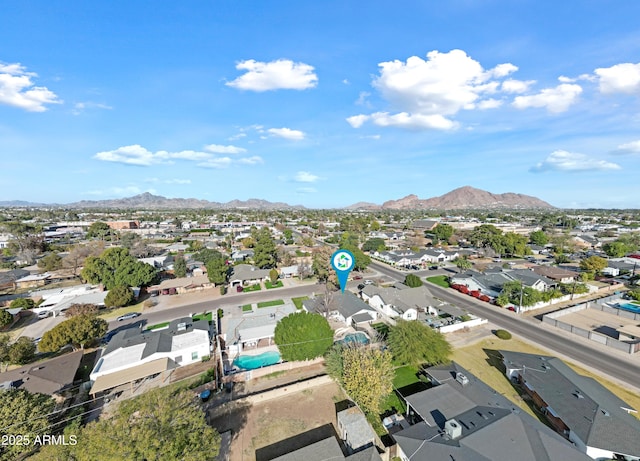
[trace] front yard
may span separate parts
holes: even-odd
[[[257,307],[260,308],[275,306],[279,305],[283,305],[286,303],[281,299],[277,299],[279,300],[266,301],[257,303]]]
[[[427,277],[426,280],[438,286],[445,288],[449,288],[449,284],[446,279],[447,279],[447,275],[439,275],[437,276]]]

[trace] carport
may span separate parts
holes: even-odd
[[[157,374],[161,374],[161,380],[164,381],[168,378],[177,365],[174,361],[168,358],[162,358],[133,367],[98,377],[94,382],[90,392],[93,399],[97,393],[114,388],[127,383],[131,383],[131,394],[134,392],[133,386],[135,381]]]

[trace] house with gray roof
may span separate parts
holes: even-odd
[[[589,461],[589,457],[579,451],[566,440],[528,414],[520,411],[511,402],[454,362],[445,366],[429,368],[427,372],[435,386],[405,398],[407,405],[407,419],[412,425],[392,435],[398,445],[398,456],[404,461],[454,460],[459,461]]]
[[[631,414],[638,412],[592,378],[579,375],[558,358],[508,351],[500,351],[508,378],[519,383],[554,428],[574,443],[576,447],[594,459],[615,459],[640,460],[640,420]]]
[[[557,282],[534,271],[525,269],[506,270],[498,269],[493,270],[489,269],[484,272],[479,272],[470,270],[460,274],[455,274],[450,277],[451,284],[457,284],[464,285],[472,291],[479,291],[484,294],[491,297],[495,297],[499,296],[505,283],[516,281],[520,281],[525,287],[529,287],[541,291],[545,291],[555,286]]]
[[[319,313],[340,321],[350,326],[356,323],[370,322],[378,318],[378,313],[371,307],[350,291],[331,293],[328,300],[323,296],[317,296],[314,298],[303,301],[303,308],[309,312],[314,312]],[[324,304],[328,302],[328,307]]]
[[[212,327],[207,320],[194,320],[189,317],[172,320],[168,326],[149,331],[134,327],[122,330],[112,337],[90,374],[90,378],[93,383],[91,394],[96,393],[149,376],[166,372],[183,365],[200,362],[202,358],[211,354]]]
[[[83,351],[79,350],[68,354],[64,354],[51,359],[34,363],[15,369],[0,374],[0,396],[2,389],[24,389],[31,393],[39,393],[54,396],[59,396],[66,390],[72,387],[75,375],[83,356]]]
[[[238,264],[240,265],[233,266],[232,273],[229,279],[230,286],[240,286],[256,284],[265,281],[269,278],[269,269],[260,269],[252,265],[246,264]]]
[[[363,450],[349,455],[345,455],[335,437],[328,437],[321,440],[298,449],[291,452],[271,459],[271,461],[343,461],[383,461],[375,447],[369,447]]]
[[[409,288],[399,289],[395,287],[385,288],[379,287],[372,285],[366,285],[361,292],[362,299],[372,307],[388,317],[395,318],[399,317],[405,320],[416,320],[420,309],[428,310],[429,306],[435,306],[440,304],[426,287]]]

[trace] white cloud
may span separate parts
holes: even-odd
[[[164,160],[140,145],[132,145],[128,146],[124,146],[114,150],[101,152],[95,154],[94,158],[99,160],[113,162],[142,166],[147,166],[158,163],[162,163]]]
[[[79,102],[74,105],[72,112],[74,115],[78,115],[89,109],[94,109],[111,110],[114,108],[105,104],[88,101],[86,102]]]
[[[271,128],[266,131],[273,136],[279,137],[291,140],[303,140],[305,137],[305,133],[301,131],[297,130],[293,130],[289,128],[284,127],[282,128]]]
[[[599,85],[599,89],[603,94],[618,93],[632,94],[640,92],[640,63],[635,64],[631,63],[621,63],[608,68],[598,68],[594,71],[598,78]]]
[[[253,157],[242,158],[238,160],[238,163],[243,164],[251,165],[262,164],[264,163],[263,159],[259,156],[251,156]]]
[[[617,148],[613,153],[618,154],[640,154],[640,140],[636,140],[631,142],[620,145]]]
[[[317,181],[321,178],[320,177],[309,172],[304,171],[300,171],[295,174],[294,180],[297,182],[312,183]]]
[[[234,80],[225,85],[244,90],[248,90],[260,92],[264,91],[282,89],[289,89],[302,90],[310,88],[314,88],[317,84],[318,78],[314,71],[314,67],[304,63],[296,63],[290,60],[284,59],[268,62],[260,62],[253,60],[240,61],[236,66],[237,70],[246,70],[247,72]]]
[[[368,92],[363,91],[359,93],[359,96],[355,103],[357,105],[361,105],[365,106],[370,107],[370,102],[369,104],[368,99],[371,94]]]
[[[219,169],[226,168],[232,164],[233,160],[228,157],[219,157],[217,158],[212,158],[204,162],[198,163],[198,165],[204,168]]]
[[[160,164],[169,164],[174,163],[174,160],[182,160],[198,162],[198,165],[207,168],[224,168],[234,162],[241,164],[252,165],[263,162],[260,157],[237,158],[234,160],[228,157],[217,157],[210,153],[190,150],[175,152],[159,151],[154,153],[139,145],[130,145],[121,147],[111,151],[100,152],[94,155],[94,158],[99,160],[139,166],[148,166]],[[174,180],[173,184],[187,184],[179,180]]]
[[[523,93],[529,90],[530,86],[537,82],[534,80],[523,81],[521,80],[509,79],[502,82],[501,87],[502,90],[507,93]]]
[[[225,146],[223,145],[212,144],[204,146],[204,149],[209,152],[223,154],[235,154],[244,153],[248,151],[243,148],[230,145]]]
[[[395,126],[413,129],[426,129],[451,130],[459,125],[450,118],[462,110],[497,107],[496,100],[486,96],[500,92],[500,82],[494,79],[504,77],[516,71],[518,67],[509,63],[500,64],[492,69],[486,70],[480,64],[461,50],[453,50],[447,53],[432,51],[427,54],[427,60],[414,56],[408,58],[405,62],[398,60],[379,63],[380,75],[373,80],[373,85],[398,113],[380,112],[369,115],[358,115],[347,118],[347,122],[356,129],[369,120],[380,126]]]
[[[575,172],[592,171],[598,171],[617,170],[621,168],[618,164],[592,158],[580,153],[573,153],[562,150],[556,150],[549,155],[544,161],[539,163],[530,169],[533,172],[559,171]]]
[[[349,117],[345,120],[354,128],[358,128],[362,126],[367,120],[369,120],[370,116],[361,114]]]
[[[19,63],[9,64],[0,63],[0,104],[3,104],[20,108],[32,112],[43,112],[47,110],[46,104],[60,104],[62,102],[55,93],[45,87],[38,86],[34,86],[33,78],[38,76],[36,73],[26,71],[26,68]]]
[[[233,141],[233,140],[237,140],[243,138],[247,136],[247,134],[243,132],[242,132],[235,135],[229,137],[228,140]]]
[[[397,113],[392,115],[386,112],[378,112],[368,116],[376,126],[387,127],[399,127],[409,129],[427,129],[448,130],[453,129],[458,127],[458,123],[438,114],[428,115],[418,113],[412,114],[405,112]]]
[[[150,183],[177,184],[191,184],[191,180],[189,179],[161,179],[154,177],[151,178],[148,178],[144,179],[145,182]]]
[[[484,100],[477,104],[477,108],[481,110],[489,109],[493,109],[499,107],[503,104],[503,101],[491,98],[489,99]]]
[[[574,84],[561,84],[554,88],[548,88],[541,90],[537,95],[517,96],[511,104],[518,109],[523,109],[531,107],[545,108],[552,113],[558,113],[566,111],[577,99],[582,92],[582,88],[578,85]]]

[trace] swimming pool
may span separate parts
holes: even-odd
[[[346,345],[354,343],[357,344],[362,344],[367,345],[370,341],[368,337],[365,333],[361,332],[357,332],[348,334],[341,340],[339,342]]]
[[[241,355],[234,360],[233,364],[238,367],[247,370],[251,370],[275,364],[281,361],[281,357],[279,351],[269,351],[256,355]]]
[[[620,309],[628,311],[635,313],[640,313],[640,306],[630,303],[619,304],[616,306]]]

